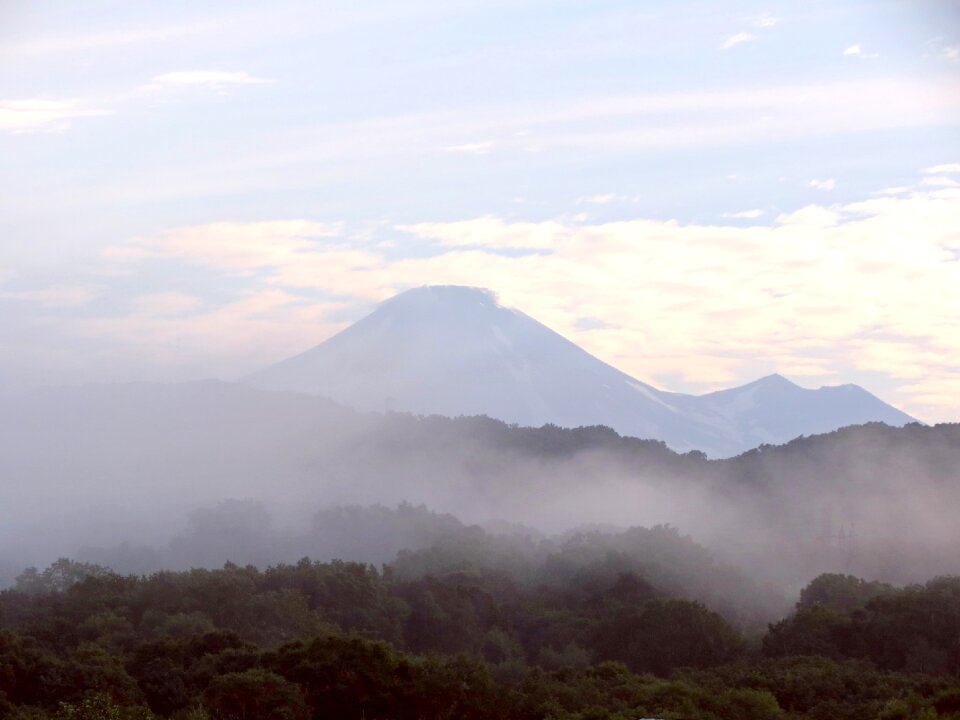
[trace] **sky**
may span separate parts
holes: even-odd
[[[4,0],[0,4],[0,393],[47,385],[144,380],[234,379],[324,341],[402,289],[431,284],[483,286],[618,368],[663,389],[699,393],[743,383],[776,371],[807,387],[855,382],[925,422],[960,421],[960,4],[954,0],[755,2],[503,0],[407,0],[331,2]]]

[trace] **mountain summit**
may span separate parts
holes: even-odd
[[[562,426],[607,425],[626,435],[662,440],[677,451],[700,450],[717,457],[733,455],[763,443],[781,443],[803,434],[828,432],[843,426],[877,420],[899,426],[913,419],[855,386],[806,390],[775,374],[744,386],[701,396],[664,392],[635,379],[600,360],[522,312],[502,306],[488,289],[456,286],[429,286],[408,290],[381,304],[374,312],[318,346],[249,376],[245,381],[257,387],[322,395],[360,410],[393,410],[454,416],[481,414],[524,425],[558,424]]]

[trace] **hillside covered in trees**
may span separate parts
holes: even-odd
[[[41,552],[7,538],[0,552],[7,590],[0,592],[0,717],[19,720],[129,718],[504,718],[578,720],[653,717],[687,720],[931,718],[960,716],[960,531],[954,517],[960,502],[960,425],[857,426],[716,462],[697,453],[677,454],[660,443],[622,437],[608,428],[520,428],[482,417],[450,418],[355,414],[330,404],[213,384],[203,388],[203,413],[191,394],[141,402],[151,388],[113,388],[97,424],[87,422],[84,393],[51,424],[43,413],[23,418],[20,434],[0,436],[3,462],[24,518],[8,518],[69,560],[28,564]],[[88,533],[72,526],[62,507],[103,525]],[[118,452],[95,457],[84,449],[114,442]],[[71,485],[47,472],[70,465]],[[124,526],[108,511],[122,506]]]
[[[575,720],[650,717],[726,720],[816,718],[840,720],[960,717],[960,579],[946,576],[904,589],[842,575],[821,575],[805,588],[794,613],[763,631],[747,632],[675,582],[649,556],[650,551],[690,553],[689,541],[668,529],[638,531],[640,538],[621,538],[621,551],[596,535],[521,568],[489,565],[491,558],[463,546],[401,553],[396,562],[379,568],[359,563],[302,561],[260,569],[229,564],[221,569],[122,576],[93,565],[62,560],[44,570],[23,572],[14,588],[0,593],[0,717],[18,720],[136,718],[502,718]]]

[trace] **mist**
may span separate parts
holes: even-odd
[[[960,499],[955,473],[960,454],[960,426],[890,428],[876,423],[758,449],[729,460],[708,460],[698,453],[677,454],[659,442],[625,438],[607,428],[524,428],[481,417],[446,418],[395,413],[358,413],[320,398],[210,381],[171,385],[102,385],[38,391],[4,399],[0,421],[0,474],[7,480],[0,491],[0,570],[8,584],[27,566],[44,567],[59,557],[80,558],[125,573],[249,563],[263,567],[304,557],[391,564],[399,551],[442,545],[450,532],[474,525],[484,535],[513,541],[559,543],[573,531],[617,534],[629,528],[671,526],[708,550],[715,559],[789,598],[820,572],[842,572],[901,585],[960,570],[960,530],[952,514]],[[433,529],[422,529],[412,508],[445,520]]]

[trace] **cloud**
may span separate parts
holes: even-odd
[[[517,102],[454,108],[378,118],[362,122],[325,123],[290,134],[273,134],[264,138],[263,147],[244,156],[245,182],[275,187],[315,180],[318,173],[326,173],[335,181],[334,166],[360,162],[422,162],[424,156],[436,151],[483,152],[486,143],[494,143],[498,157],[516,158],[531,146],[531,136],[542,151],[573,162],[584,156],[594,160],[600,155],[623,157],[633,153],[743,144],[755,146],[844,133],[954,125],[960,109],[960,81],[873,79],[865,80],[622,95],[587,95],[559,102]],[[220,184],[238,182],[235,166],[230,166],[229,176],[215,178]],[[464,137],[484,139],[464,145]],[[217,170],[202,168],[201,177]]]
[[[813,178],[808,183],[808,187],[825,191],[832,191],[836,186],[836,179],[832,178],[821,179]]]
[[[729,36],[723,40],[719,47],[720,50],[728,50],[740,44],[754,41],[758,37],[753,33],[744,31]],[[764,14],[752,19],[751,24],[755,27],[762,30],[767,30],[773,27],[779,22],[779,18]]]
[[[201,34],[216,32],[219,26],[222,32],[222,22],[211,21],[195,22],[172,25],[152,25],[148,27],[133,27],[119,28],[112,30],[83,33],[74,31],[69,33],[44,35],[13,45],[13,49],[33,54],[73,52],[87,52],[105,49],[123,48],[132,45],[140,46],[157,42],[167,42]]]
[[[784,213],[777,216],[776,220],[778,224],[785,225],[796,225],[810,227],[828,227],[836,225],[840,219],[840,215],[834,210],[817,205],[810,205],[790,213]]]
[[[485,217],[460,222],[442,223],[425,223],[398,226],[398,230],[420,238],[437,240],[446,247],[466,247],[475,246],[500,249],[547,249],[552,247],[570,231],[559,222],[551,221],[535,223],[517,222],[507,223],[497,217]]]
[[[33,290],[0,292],[0,299],[17,300],[35,303],[43,307],[52,309],[61,308],[72,308],[88,304],[99,294],[100,288],[88,286],[74,286],[59,285]]]
[[[247,273],[260,268],[296,262],[300,256],[317,247],[317,240],[337,237],[340,232],[338,225],[298,220],[242,223],[223,222],[173,229],[154,237],[139,239],[128,245],[107,247],[104,252],[107,258],[121,262],[142,261],[155,257],[175,257],[192,263],[239,273]]]
[[[586,203],[604,205],[626,198],[616,193],[606,193],[582,197],[577,199],[578,204]]]
[[[493,141],[446,146],[444,149],[449,152],[469,154],[480,155],[484,155],[489,153],[493,149],[494,145]]]
[[[764,213],[764,211],[760,209],[751,209],[737,212],[727,212],[722,214],[722,217],[732,219],[755,219],[761,217]]]
[[[489,217],[401,226],[398,231],[427,245],[414,255],[403,256],[375,246],[348,247],[338,238],[315,239],[307,222],[225,223],[186,228],[133,242],[132,246],[159,248],[165,262],[202,263],[212,272],[231,274],[241,268],[250,273],[247,293],[217,309],[199,308],[197,314],[149,318],[143,306],[96,326],[105,338],[112,333],[135,340],[146,317],[159,345],[183,334],[198,349],[206,332],[238,351],[245,348],[267,363],[308,347],[341,327],[330,305],[309,298],[316,292],[342,299],[337,318],[353,317],[401,289],[426,283],[485,286],[496,290],[505,304],[523,309],[608,362],[643,379],[671,378],[670,389],[707,389],[778,369],[844,382],[863,373],[886,379],[879,394],[926,420],[955,418],[960,394],[937,394],[947,378],[956,378],[960,343],[955,321],[960,308],[960,188],[935,188],[828,207],[813,205],[780,215],[771,226],[703,225],[644,219],[584,225],[563,219],[532,222]],[[207,238],[243,237],[236,255],[219,244],[185,242],[187,238]],[[582,318],[603,319],[603,327]]]
[[[236,298],[212,307],[203,304],[198,297],[177,293],[148,294],[134,299],[126,313],[107,317],[85,317],[72,323],[69,331],[80,337],[107,340],[125,355],[136,358],[146,366],[195,367],[199,361],[204,370],[226,377],[236,377],[257,365],[297,351],[315,333],[318,340],[342,328],[344,323],[328,319],[344,306],[339,302],[320,302],[275,288],[242,291]]]
[[[843,55],[846,56],[857,57],[861,59],[875,59],[879,57],[879,53],[865,53],[859,44],[855,44],[848,47],[843,51]]]
[[[951,178],[940,176],[934,176],[930,177],[926,177],[921,180],[921,185],[928,187],[956,187],[960,186],[960,182]]]
[[[78,100],[34,98],[32,99],[0,100],[0,131],[19,133],[42,131],[61,131],[67,129],[76,118],[110,115],[109,111],[91,106],[87,101]]]
[[[150,318],[179,316],[192,313],[197,310],[203,305],[203,301],[198,296],[172,292],[142,295],[136,298],[132,304],[138,313]]]
[[[952,46],[944,47],[940,53],[940,57],[945,60],[952,63],[960,63],[960,45],[956,46]]]
[[[752,41],[756,39],[756,37],[753,33],[747,32],[740,32],[726,38],[719,47],[722,50],[728,50],[739,44]]]
[[[930,174],[960,174],[960,163],[950,163],[946,164],[943,164],[930,167],[925,170],[925,173]]]
[[[143,92],[158,92],[194,88],[201,88],[224,92],[233,87],[240,86],[266,84],[272,81],[250,75],[246,72],[232,71],[204,70],[170,72],[155,76],[147,84],[138,88]]]

